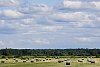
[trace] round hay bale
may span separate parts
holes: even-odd
[[[82,60],[78,60],[78,62],[84,62]]]
[[[65,60],[63,61],[67,61],[69,60]]]
[[[15,60],[15,62],[18,62],[18,60]]]
[[[40,59],[36,59],[36,62],[40,61],[38,60]]]
[[[95,63],[95,61],[91,61],[91,63]]]
[[[91,62],[92,61],[87,59],[87,62]]]
[[[35,62],[33,61],[32,59],[31,63]]]
[[[14,57],[13,60],[16,60]]]
[[[5,63],[5,61],[1,61],[1,63]]]
[[[27,61],[25,60],[22,62],[25,63]]]
[[[43,61],[45,61],[44,59]]]
[[[48,60],[50,59],[45,59]]]
[[[83,58],[82,60],[84,60]]]
[[[66,62],[66,65],[70,65],[70,62]]]
[[[50,58],[49,60],[51,60]]]
[[[61,63],[65,61],[59,60],[58,63]]]
[[[8,58],[5,59],[8,60]]]

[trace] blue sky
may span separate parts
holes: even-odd
[[[38,49],[42,49],[47,48],[45,49],[53,48],[57,48],[55,49],[62,48],[100,48],[100,8],[100,1],[96,0],[93,1],[91,0],[52,0],[48,1],[50,0],[0,0],[0,48],[25,48]]]

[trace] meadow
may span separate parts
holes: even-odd
[[[93,58],[92,60],[96,61],[94,62],[96,63],[91,63],[87,61],[87,58],[85,58],[84,59],[83,62],[79,62],[77,61],[83,59],[83,58],[70,58],[70,65],[66,65],[66,63],[67,61],[65,60],[69,58],[61,58],[57,59],[53,58],[45,58],[47,59],[43,58],[36,58],[34,59],[23,60],[19,59],[0,59],[0,62],[4,61],[4,63],[0,63],[0,67],[100,67],[100,58]],[[64,61],[59,63],[60,62],[57,61]],[[18,60],[17,62],[15,61]]]

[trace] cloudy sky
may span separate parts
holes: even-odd
[[[49,0],[51,1],[47,0],[0,0],[0,49],[3,48],[31,48],[40,49],[47,48],[45,49],[52,48],[100,48],[100,1],[98,0]]]

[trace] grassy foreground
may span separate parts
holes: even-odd
[[[44,61],[40,62],[36,62],[32,63],[28,62],[24,63],[20,62],[16,63],[0,63],[0,67],[100,67],[100,59],[95,59],[96,61],[96,63],[89,63],[85,61],[83,62],[85,63],[81,63],[77,62],[77,59],[72,59],[71,65],[66,65],[66,62],[58,63],[56,59],[56,62],[53,58],[50,62],[42,62]],[[9,60],[7,60],[11,62],[13,60],[11,59]],[[85,58],[85,60],[86,60],[86,59]]]
[[[0,67],[100,67],[100,66],[99,62],[97,65],[97,63],[93,64],[87,63],[73,63],[69,66],[65,65],[65,63],[60,63],[50,62],[47,62],[43,63],[24,63],[10,64],[0,64]]]

